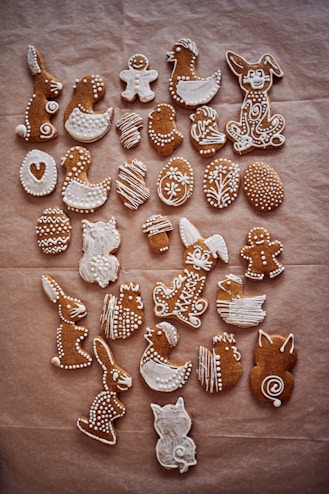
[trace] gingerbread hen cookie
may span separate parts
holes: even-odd
[[[120,79],[127,84],[126,90],[121,93],[122,99],[130,103],[134,102],[138,96],[140,102],[145,103],[152,101],[155,96],[154,92],[150,89],[150,84],[156,80],[158,76],[158,72],[155,70],[148,70],[149,61],[145,55],[141,54],[133,54],[128,61],[128,70],[124,70],[120,72]]]
[[[102,78],[98,75],[86,75],[81,80],[77,79],[74,86],[75,93],[67,107],[64,114],[64,126],[67,132],[76,140],[87,143],[93,142],[103,137],[110,129],[113,118],[113,108],[110,107],[101,111],[94,111],[94,106],[100,99],[104,97],[105,91],[105,84]]]
[[[172,105],[166,103],[162,103],[155,106],[149,116],[148,133],[149,141],[153,148],[162,156],[168,156],[182,143],[183,135],[176,127],[176,112]]]
[[[34,92],[28,103],[25,113],[24,124],[16,126],[16,134],[23,138],[26,142],[44,142],[52,140],[56,138],[58,134],[57,130],[50,121],[59,111],[59,104],[52,99],[61,95],[63,86],[60,80],[47,71],[42,57],[40,53],[33,45],[29,45],[27,55],[27,63],[31,74],[34,79]]]
[[[207,157],[211,157],[219,150],[223,147],[226,142],[226,135],[219,131],[218,123],[219,119],[217,111],[209,106],[203,105],[197,109],[194,113],[190,115],[191,124],[190,129],[190,138],[192,145],[196,151],[198,151],[201,156]]]

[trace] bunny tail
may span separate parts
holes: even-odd
[[[16,134],[20,136],[21,137],[25,137],[27,132],[27,129],[25,125],[21,124],[17,126],[15,130]]]

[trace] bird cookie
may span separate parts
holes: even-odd
[[[93,213],[95,210],[104,205],[108,198],[111,186],[111,178],[107,178],[98,184],[91,184],[88,178],[87,173],[91,163],[91,154],[86,148],[79,146],[74,146],[69,149],[64,157],[61,161],[62,166],[66,169],[66,175],[62,187],[62,193],[63,201],[70,210],[81,213]]]
[[[190,115],[191,124],[190,127],[190,140],[194,149],[202,156],[207,157],[211,157],[225,145],[226,141],[226,135],[220,132],[218,124],[219,120],[218,114],[215,109],[205,105],[203,105]]]
[[[185,108],[195,108],[199,106],[204,105],[211,101],[218,91],[220,87],[221,73],[219,69],[212,75],[208,77],[200,77],[196,70],[196,65],[199,53],[195,43],[188,38],[182,38],[173,46],[172,50],[167,53],[167,61],[174,64],[174,66],[169,81],[169,92],[174,102]]]
[[[149,115],[148,134],[149,141],[152,147],[162,156],[170,156],[176,148],[183,142],[183,134],[176,128],[176,112],[172,105],[166,103],[162,103],[155,106]]]
[[[188,361],[177,364],[172,363],[168,357],[173,348],[177,346],[179,339],[179,334],[176,328],[168,322],[161,322],[152,328],[148,328],[145,337],[148,345],[143,354],[140,361],[140,372],[141,376],[148,387],[155,391],[168,392],[174,391],[182,387],[187,381],[191,373],[192,367],[192,362]]]
[[[273,278],[281,274],[284,270],[284,266],[277,260],[277,256],[282,252],[283,248],[282,243],[278,240],[272,240],[272,235],[265,227],[255,227],[248,232],[247,239],[248,244],[242,247],[240,251],[242,258],[248,261],[248,268],[245,274],[246,277],[256,280],[262,280],[266,274],[269,278]]]
[[[145,103],[152,101],[156,94],[151,90],[150,85],[153,82],[158,78],[158,72],[155,70],[148,70],[149,61],[145,55],[141,54],[133,54],[128,61],[128,70],[124,70],[120,72],[120,79],[127,85],[125,90],[121,94],[121,98],[125,101],[132,103],[136,100],[137,96],[139,98],[140,102]]]
[[[113,118],[114,110],[110,107],[101,111],[94,111],[94,105],[104,97],[105,91],[105,84],[102,78],[98,75],[87,75],[80,80],[76,79],[74,87],[75,94],[66,108],[64,115],[64,127],[71,137],[80,142],[87,143],[95,142],[104,136],[110,130]]]

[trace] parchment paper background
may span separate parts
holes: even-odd
[[[328,474],[328,220],[329,4],[324,0],[236,0],[126,1],[2,0],[0,12],[1,69],[0,74],[1,133],[1,306],[0,366],[1,394],[1,490],[2,494],[153,493],[315,494],[327,492]],[[286,187],[284,204],[273,213],[258,214],[248,204],[243,192],[227,210],[221,211],[209,207],[202,192],[202,177],[208,160],[199,157],[189,143],[189,111],[177,107],[177,124],[186,139],[174,155],[184,156],[193,166],[196,184],[192,198],[181,209],[163,206],[156,193],[156,177],[169,158],[161,158],[149,145],[146,134],[148,113],[156,103],[169,102],[168,80],[172,66],[166,62],[166,53],[180,37],[190,37],[199,48],[198,72],[208,76],[218,68],[222,69],[222,88],[210,104],[219,112],[221,131],[228,120],[238,118],[242,98],[237,81],[225,62],[225,50],[233,50],[253,62],[267,51],[275,56],[285,74],[281,81],[276,79],[270,94],[274,110],[286,118],[286,144],[280,150],[255,152],[242,157],[235,155],[230,142],[216,155],[237,161],[243,172],[250,161],[264,159],[278,171]],[[110,175],[115,182],[119,164],[136,156],[148,166],[147,183],[151,190],[151,199],[135,213],[123,207],[113,186],[107,204],[92,215],[69,214],[73,227],[72,243],[66,253],[57,257],[44,256],[36,244],[35,224],[42,211],[51,204],[64,207],[61,198],[62,171],[59,160],[75,142],[63,129],[63,113],[73,94],[73,81],[90,73],[99,73],[106,81],[107,93],[97,109],[114,106],[114,122],[126,111],[137,111],[144,119],[141,145],[129,153],[122,148],[114,123],[108,136],[88,146],[93,160],[88,177],[95,183]],[[50,357],[56,350],[57,310],[42,291],[41,274],[51,273],[70,295],[79,297],[87,304],[88,316],[81,323],[90,329],[83,346],[91,352],[93,337],[100,334],[99,317],[106,292],[117,294],[120,283],[131,281],[141,283],[146,319],[144,327],[129,340],[111,343],[118,363],[133,375],[133,389],[120,396],[128,409],[125,417],[117,421],[118,443],[110,448],[81,434],[76,427],[77,416],[88,414],[91,402],[102,387],[102,371],[95,359],[91,368],[73,372],[61,370],[50,364]],[[148,391],[139,378],[139,361],[146,344],[143,335],[146,328],[158,321],[153,315],[152,288],[156,280],[168,283],[183,264],[183,248],[177,228],[181,216],[189,218],[205,237],[221,232],[227,243],[230,257],[229,266],[219,263],[209,276],[205,294],[211,304],[198,331],[179,326],[180,342],[170,357],[175,363],[192,358],[194,369],[189,381],[181,391],[165,394]],[[245,292],[251,295],[266,293],[267,317],[261,327],[269,333],[294,334],[299,357],[295,370],[295,388],[289,403],[278,409],[259,402],[250,394],[248,379],[259,328],[244,330],[227,326],[216,313],[217,282],[230,272],[243,275],[245,266],[238,253],[248,230],[257,225],[266,227],[285,245],[281,259],[287,271],[275,280],[259,282],[245,281]],[[26,63],[27,44],[38,46],[48,67],[64,84],[59,114],[53,121],[60,131],[56,141],[37,145],[26,143],[14,134],[34,88]],[[193,418],[192,436],[196,443],[198,464],[184,474],[163,469],[155,458],[156,435],[150,403],[175,403],[180,395]],[[81,219],[106,220],[115,215],[122,241],[118,256],[121,266],[119,280],[105,290],[82,281],[77,269],[82,252]],[[198,345],[210,347],[213,334],[233,330],[242,356],[243,374],[237,386],[226,394],[211,396],[202,391],[196,376]],[[27,152],[35,147],[52,154],[58,166],[58,187],[52,195],[37,199],[25,193],[19,181],[19,168]],[[130,55],[143,52],[160,75],[153,87],[157,98],[147,105],[122,103],[120,95],[124,87],[118,73],[126,68]],[[163,256],[152,255],[141,227],[147,216],[157,213],[169,214],[174,224],[169,252]]]

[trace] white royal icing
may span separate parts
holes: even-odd
[[[50,194],[55,189],[57,182],[57,169],[55,160],[48,154],[39,150],[32,150],[27,153],[20,168],[20,180],[23,187],[26,192],[34,196],[44,196]]]
[[[159,175],[157,182],[157,190],[159,197],[165,204],[173,206],[181,206],[192,196],[194,185],[194,175],[193,170],[189,162],[185,159],[181,157],[176,157],[169,160],[168,164],[163,168]]]
[[[220,209],[228,207],[237,197],[240,185],[240,170],[238,165],[230,160],[222,158],[213,161],[206,167],[204,175],[203,184],[204,193],[209,204],[214,207]]]
[[[158,76],[158,72],[155,70],[148,70],[149,61],[143,54],[135,54],[129,59],[128,64],[129,69],[120,72],[120,79],[127,84],[126,90],[122,92],[122,98],[133,103],[137,95],[142,103],[146,103],[154,99],[155,95],[150,87],[150,83],[156,80]]]
[[[94,142],[102,137],[110,130],[113,116],[113,108],[109,108],[103,113],[86,113],[78,107],[75,107],[66,121],[65,126],[66,131],[75,139],[82,142]]]

